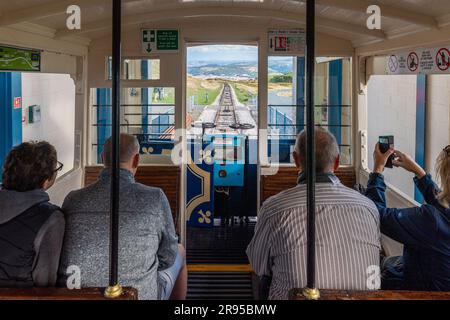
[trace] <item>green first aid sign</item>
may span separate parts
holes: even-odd
[[[37,50],[26,49],[16,48],[4,46],[0,46],[0,70],[5,71],[40,71],[41,67],[41,52]]]
[[[178,52],[179,46],[179,31],[177,30],[148,29],[143,29],[142,32],[142,46],[143,52],[149,54],[153,53],[172,52]]]

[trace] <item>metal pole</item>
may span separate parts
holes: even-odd
[[[307,0],[306,17],[306,23],[307,27],[306,34],[306,107],[307,114],[306,133],[307,146],[306,150],[307,154],[307,166],[306,170],[307,184],[307,286],[303,292],[304,296],[310,300],[317,300],[321,295],[316,287],[315,278],[315,173],[315,140],[314,89],[315,67],[315,0]]]
[[[121,50],[121,0],[113,0],[113,19],[112,42],[112,160],[111,181],[110,204],[110,265],[109,286],[105,291],[105,297],[110,298],[116,298],[122,294],[122,289],[118,281],[118,248],[119,226],[119,191],[120,169],[120,157],[119,153],[120,135],[120,106]]]

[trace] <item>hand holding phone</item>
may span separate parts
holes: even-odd
[[[379,139],[379,147],[381,152],[384,153],[388,152],[390,149],[394,149],[394,136],[380,136]],[[393,162],[395,158],[395,154],[392,154],[388,159],[385,166],[387,168],[393,168]]]

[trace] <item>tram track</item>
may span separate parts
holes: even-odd
[[[219,101],[219,106],[215,118],[215,123],[216,127],[214,131],[218,131],[218,133],[232,133],[237,130],[232,129],[230,126],[237,123],[237,118],[235,112],[235,103],[233,95],[231,86],[229,83],[225,83]]]

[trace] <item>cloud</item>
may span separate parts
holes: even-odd
[[[219,60],[240,61],[247,60],[257,60],[258,54],[258,50],[257,46],[239,45],[204,45],[200,46],[188,47],[188,56],[190,60],[206,60],[210,61]]]
[[[218,53],[226,51],[253,52],[257,53],[257,48],[256,46],[236,45],[204,45],[200,46],[190,47],[189,50],[191,52],[213,53]]]

